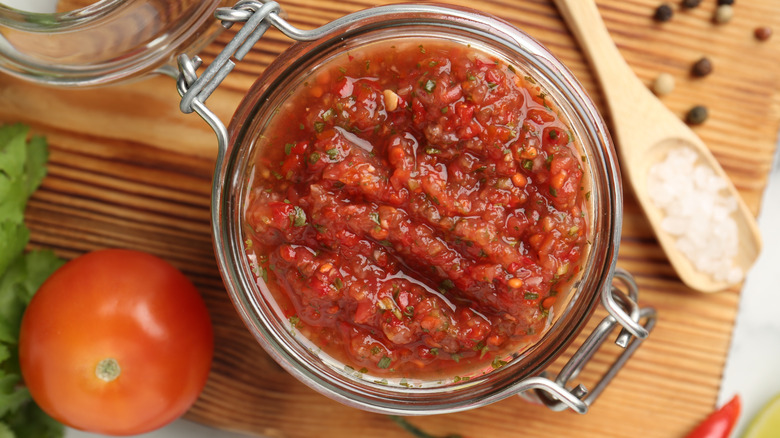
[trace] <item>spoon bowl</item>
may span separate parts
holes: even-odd
[[[622,167],[646,216],[659,242],[680,279],[690,288],[703,292],[716,292],[734,285],[731,281],[715,280],[710,274],[697,270],[692,262],[678,249],[676,239],[661,226],[665,214],[652,202],[648,181],[650,170],[653,165],[662,161],[672,149],[686,148],[695,152],[698,164],[704,164],[726,183],[724,189],[736,202],[736,210],[730,215],[736,224],[739,245],[732,263],[744,272],[748,271],[760,253],[761,241],[755,218],[744,202],[728,176],[702,140],[681,120],[664,106],[636,76],[623,58],[610,36],[593,0],[553,0],[585,53],[600,82],[612,119],[612,131],[617,143]],[[713,240],[721,237],[713,234]]]

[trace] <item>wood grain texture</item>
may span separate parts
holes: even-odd
[[[25,122],[49,139],[52,157],[48,175],[28,206],[27,219],[32,232],[31,247],[48,247],[67,259],[96,248],[121,247],[142,249],[160,255],[182,269],[201,290],[215,323],[216,351],[209,383],[187,418],[216,427],[272,437],[397,437],[401,431],[386,417],[351,409],[326,399],[292,378],[270,359],[245,330],[225,292],[215,262],[210,238],[209,195],[216,145],[214,134],[197,116],[180,114],[174,83],[170,78],[158,77],[110,88],[83,90],[54,90],[0,75],[0,120]],[[630,437],[679,437],[713,409],[739,300],[739,289],[704,296],[685,288],[669,266],[631,192],[627,190],[619,264],[636,275],[643,304],[657,307],[660,321],[651,336],[587,414],[554,413],[514,397],[468,413],[411,419],[434,434],[456,432],[473,437]],[[780,1],[764,0],[737,3],[733,21],[723,26],[711,23],[715,2],[706,2],[692,11],[677,10],[673,20],[659,25],[650,19],[657,0],[598,0],[600,11],[623,56],[646,85],[661,71],[673,74],[678,88],[662,101],[680,117],[695,103],[710,107],[710,121],[695,129],[721,163],[754,213],[758,213],[780,123],[780,38],[757,42],[751,32],[761,24],[780,29]],[[604,101],[584,59],[550,0],[472,0],[447,2],[476,8],[505,18],[548,46],[578,77],[600,107]],[[226,122],[253,79],[290,43],[277,32],[270,32],[209,100],[209,106]],[[377,2],[370,0],[281,0],[292,24],[308,29]],[[715,72],[705,79],[690,79],[689,66],[704,54],[712,59]],[[616,349],[608,347],[580,377],[587,384],[611,361]],[[222,49],[234,31],[223,34],[202,53],[207,64]],[[598,310],[591,326],[604,314]]]

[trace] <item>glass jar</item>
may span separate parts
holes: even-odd
[[[175,63],[175,57],[182,52],[194,53],[211,40],[221,28],[212,16],[214,10],[225,0],[102,0],[76,10],[53,13],[36,13],[21,11],[0,4],[0,70],[27,80],[56,86],[93,86],[110,84],[135,78],[167,67],[170,72]]]
[[[622,188],[615,152],[606,127],[594,105],[572,74],[542,45],[504,21],[476,11],[432,5],[401,5],[378,7],[358,12],[311,31],[297,30],[280,17],[280,6],[274,2],[242,1],[231,9],[219,9],[216,16],[226,23],[245,23],[234,39],[199,77],[196,72],[201,60],[181,55],[178,86],[184,112],[197,112],[215,129],[220,146],[212,194],[212,227],[216,253],[227,290],[246,326],[270,355],[291,374],[314,389],[349,406],[376,412],[406,415],[445,413],[477,408],[520,392],[555,409],[570,408],[583,414],[654,325],[655,310],[637,306],[637,289],[629,274],[616,268],[622,216]],[[546,331],[536,342],[515,352],[507,364],[489,372],[478,372],[465,379],[387,379],[360,372],[325,353],[298,332],[280,308],[262,278],[254,275],[247,255],[244,213],[247,207],[248,179],[258,154],[258,141],[274,120],[274,116],[303,82],[335,57],[384,41],[407,41],[423,38],[474,46],[517,67],[537,82],[572,130],[587,165],[584,178],[589,188],[589,248],[568,292],[556,303]],[[276,59],[248,91],[227,129],[207,108],[205,101],[232,68],[234,59],[240,60],[272,25],[298,42]],[[571,382],[615,327],[622,328],[617,343],[626,349],[590,393],[581,385],[572,386]],[[575,339],[600,302],[609,313],[556,377],[550,377],[547,368]]]

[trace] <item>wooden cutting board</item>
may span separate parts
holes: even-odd
[[[51,158],[48,177],[30,202],[27,217],[32,233],[31,248],[50,247],[67,259],[96,248],[121,247],[141,249],[160,255],[182,269],[198,286],[210,308],[215,327],[216,349],[212,373],[203,394],[186,418],[220,428],[273,437],[395,437],[404,435],[387,417],[351,409],[325,398],[289,376],[267,356],[243,327],[221,283],[211,244],[209,218],[209,196],[216,141],[213,133],[197,116],[180,114],[174,81],[165,77],[154,77],[124,85],[93,90],[54,90],[0,75],[0,120],[26,122],[50,140]],[[681,437],[714,408],[741,291],[737,289],[706,296],[684,288],[669,266],[630,192],[625,195],[625,211],[619,265],[634,273],[639,284],[642,304],[657,307],[660,316],[657,328],[587,414],[555,413],[515,397],[464,413],[410,419],[435,435],[456,432],[472,437]],[[766,25],[780,32],[780,2],[773,0],[740,1],[736,3],[734,20],[718,26],[712,22],[715,0],[705,0],[697,10],[677,11],[673,20],[662,24],[650,20],[659,0],[598,0],[599,7],[618,46],[636,73],[648,84],[661,71],[673,74],[678,88],[662,101],[681,117],[694,104],[709,106],[711,118],[696,130],[713,151],[756,214],[770,167],[780,120],[780,34],[765,43],[753,38],[753,28]],[[550,0],[470,0],[448,2],[484,10],[506,19],[547,45],[577,76],[603,109],[601,93],[579,50]],[[226,122],[253,79],[290,43],[277,32],[270,32],[209,100],[209,106]],[[345,14],[379,3],[371,0],[280,0],[292,24],[310,29]],[[601,352],[580,378],[588,383],[613,360],[614,350]],[[705,55],[713,61],[714,72],[704,79],[692,79],[688,72],[694,61]],[[234,34],[230,31],[222,35],[202,53],[208,64]]]

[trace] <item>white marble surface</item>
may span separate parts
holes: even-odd
[[[764,194],[759,220],[763,241],[762,253],[747,277],[740,301],[740,306],[719,396],[719,406],[736,394],[740,394],[743,405],[743,412],[733,436],[739,437],[750,420],[764,404],[780,392],[780,319],[777,314],[780,308],[780,226],[780,149],[779,143],[769,184]]]

